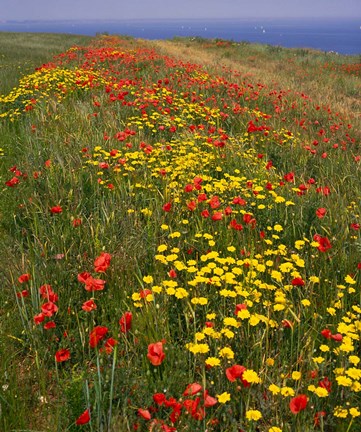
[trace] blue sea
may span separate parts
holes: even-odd
[[[193,19],[132,20],[92,21],[46,21],[0,22],[0,31],[61,33],[78,34],[93,36],[97,33],[121,34],[146,39],[171,39],[177,36],[197,36],[205,38],[217,38],[231,40],[238,42],[245,41],[295,48],[312,48],[327,52],[331,51],[350,55],[361,54],[361,19],[293,19],[218,19],[210,20]]]

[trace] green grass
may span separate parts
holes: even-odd
[[[92,431],[165,430],[231,432],[241,430],[266,432],[323,431],[357,432],[360,428],[360,298],[361,245],[360,232],[360,118],[359,114],[360,68],[358,57],[215,40],[185,39],[155,42],[105,36],[89,38],[75,36],[0,33],[0,150],[0,242],[4,265],[0,277],[0,429],[6,431]],[[308,397],[307,407],[295,414],[289,404],[300,394]],[[244,365],[250,386],[242,375],[231,381],[229,367]],[[166,356],[154,365],[151,349],[159,346]],[[77,426],[75,421],[89,408],[92,421]],[[132,325],[125,330],[120,321],[126,312],[132,314]],[[102,290],[91,284],[88,275],[106,281]],[[102,270],[96,267],[103,253],[111,259]],[[92,299],[98,308],[85,312],[84,303]],[[203,388],[192,394],[185,388],[195,382]],[[94,330],[106,327],[106,335],[94,339]],[[153,396],[166,398],[166,404],[154,402]],[[29,273],[29,281],[19,282],[18,277]],[[46,315],[46,307],[58,309]],[[322,219],[318,209],[327,210]]]

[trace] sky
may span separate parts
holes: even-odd
[[[77,20],[82,19],[86,20],[97,19],[101,20],[118,19],[192,18],[227,18],[276,17],[280,18],[295,17],[339,18],[348,17],[361,17],[361,0],[0,0],[0,21],[13,20],[65,20],[72,19]]]

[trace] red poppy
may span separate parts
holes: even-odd
[[[153,396],[153,400],[157,405],[161,405],[165,402],[166,398],[165,394],[163,393],[155,393]]]
[[[283,319],[281,322],[281,323],[284,329],[285,328],[291,328],[293,327],[293,323],[287,319]]]
[[[140,297],[143,299],[147,297],[147,296],[152,294],[152,291],[148,289],[144,289],[140,291]]]
[[[20,276],[19,276],[18,280],[20,283],[24,283],[28,282],[31,278],[31,275],[27,273],[28,274],[23,274]]]
[[[35,315],[33,319],[34,319],[34,323],[37,325],[38,325],[44,321],[45,317],[46,316],[42,313],[38,313],[40,314]]]
[[[70,359],[70,350],[68,349],[61,349],[55,353],[55,358],[56,362],[62,362],[66,361]]]
[[[163,351],[163,343],[161,342],[155,342],[157,343],[149,344],[148,346],[148,350],[147,357],[153,366],[160,366],[163,361],[165,357],[165,353]]]
[[[293,182],[295,177],[293,172],[290,172],[284,175],[284,179],[288,182]]]
[[[230,226],[231,228],[236,230],[237,231],[242,231],[243,229],[243,225],[238,223],[237,223],[236,219],[232,219],[230,223]]]
[[[331,335],[331,338],[336,341],[339,342],[340,342],[344,339],[343,338],[342,334],[338,333],[336,334]]]
[[[115,339],[111,337],[105,341],[104,348],[105,351],[108,355],[112,353],[114,346],[118,344],[118,341]]]
[[[326,412],[324,411],[319,411],[318,413],[317,411],[314,417],[314,426],[319,426],[320,424],[320,418],[324,417],[326,416]]]
[[[326,215],[327,211],[325,208],[318,208],[316,211],[316,216],[320,219],[324,217]]]
[[[77,419],[75,423],[77,424],[75,425],[83,425],[89,423],[90,419],[90,410],[88,409],[86,409]]]
[[[221,203],[220,204],[219,198],[218,196],[214,196],[210,199],[209,204],[212,209],[218,209],[216,208],[220,207]]]
[[[188,184],[184,187],[184,191],[187,192],[192,192],[194,188],[194,185],[190,184]]]
[[[236,381],[237,378],[241,379],[242,383],[247,387],[249,386],[249,383],[245,380],[242,379],[243,374],[247,369],[243,366],[236,364],[231,367],[227,368],[225,372],[226,372],[226,376],[229,381],[232,382]]]
[[[22,290],[21,292],[17,292],[17,294],[16,294],[18,298],[24,298],[29,296],[29,291],[27,290]]]
[[[211,218],[213,221],[217,221],[222,220],[223,216],[223,213],[221,211],[217,211],[219,212],[215,212],[212,216]]]
[[[177,274],[175,270],[173,269],[171,269],[168,273],[169,277],[172,278],[177,278]]]
[[[50,321],[48,322],[44,325],[44,329],[47,330],[51,329],[56,328],[56,325],[54,321]]]
[[[238,316],[238,312],[243,311],[241,310],[245,310],[247,309],[247,305],[243,303],[241,304],[237,304],[235,308],[235,315]]]
[[[248,213],[245,213],[243,216],[243,222],[247,224],[253,223],[252,222],[254,219],[252,215]]]
[[[321,194],[325,196],[327,196],[331,193],[330,189],[326,186],[324,187],[320,187],[316,188],[316,192]]]
[[[85,284],[87,279],[92,275],[88,272],[83,272],[79,274],[78,275],[78,281]]]
[[[205,417],[205,412],[204,407],[200,406],[200,397],[197,397],[197,398],[193,400],[187,399],[183,402],[183,406],[192,417],[197,420],[201,420]]]
[[[130,312],[125,312],[122,316],[119,321],[119,324],[121,328],[121,332],[123,333],[127,333],[131,328],[132,320],[132,313]]]
[[[5,182],[5,185],[9,187],[14,187],[19,184],[19,180],[18,178],[14,176],[13,178],[8,181]]]
[[[184,396],[192,396],[198,393],[202,390],[202,386],[200,384],[196,383],[193,383],[188,385],[183,393]]]
[[[89,300],[84,302],[82,306],[82,310],[84,310],[86,312],[90,312],[97,309],[97,305],[95,303],[93,299],[91,299]]]
[[[148,421],[152,418],[150,413],[149,410],[144,410],[146,409],[139,408],[138,411],[138,415],[144,419]]]
[[[111,259],[111,255],[110,254],[105,252],[101,252],[100,256],[95,259],[94,264],[94,269],[96,273],[105,273],[105,272],[108,268],[110,264]]]
[[[305,284],[305,283],[301,277],[296,277],[298,278],[294,278],[291,282],[292,285],[295,286],[304,286]]]
[[[332,334],[331,330],[327,329],[323,329],[321,332],[321,335],[325,337],[327,339],[331,339]]]
[[[89,341],[89,346],[93,348],[97,346],[100,340],[102,340],[108,332],[108,328],[103,326],[97,326],[90,332]]]
[[[323,380],[319,381],[319,386],[326,389],[330,394],[331,391],[331,381],[327,378],[329,377],[325,377]]]
[[[194,201],[190,201],[192,202],[187,203],[187,207],[190,211],[194,211],[196,209],[197,203]]]
[[[170,211],[172,207],[172,203],[171,202],[167,202],[169,203],[164,204],[162,208],[165,212],[170,212]]]
[[[46,303],[45,303],[41,306],[41,310],[44,316],[50,317],[54,315],[58,310],[58,308],[55,303],[54,303],[50,301]]]
[[[58,214],[62,213],[63,210],[61,206],[53,206],[52,208],[51,206],[50,212],[53,214]]]
[[[77,227],[81,225],[82,224],[82,220],[79,218],[77,218],[73,220],[72,223],[73,227]]]
[[[40,294],[41,298],[46,299],[50,302],[54,302],[54,303],[58,301],[58,296],[52,289],[51,285],[47,284],[43,284],[39,289]]]
[[[104,284],[105,286],[106,281],[101,279],[96,279],[91,276],[90,276],[86,279],[85,286],[85,290],[88,291],[100,291],[104,289]]]
[[[230,206],[227,206],[224,210],[224,214],[227,216],[231,215],[233,210],[232,209]]]
[[[321,237],[320,235],[316,234],[315,234],[313,238],[315,241],[319,243],[318,250],[321,252],[325,252],[331,248],[332,247],[330,242],[327,237]]]
[[[308,398],[305,394],[301,394],[297,396],[293,398],[292,398],[289,404],[290,409],[293,414],[296,414],[303,410],[307,407],[308,402]]]
[[[198,202],[202,202],[207,200],[207,195],[204,193],[200,193],[202,194],[199,194],[197,198]]]
[[[204,405],[205,407],[209,407],[213,406],[218,403],[218,400],[215,398],[209,395],[207,389],[204,393]]]
[[[246,205],[246,201],[240,197],[235,197],[232,202],[233,204],[237,204],[242,206]]]

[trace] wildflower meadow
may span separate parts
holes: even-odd
[[[300,431],[349,432],[361,431],[361,218],[361,165],[360,58],[215,40],[187,39],[159,43],[126,37],[103,36],[55,41],[51,53],[45,50],[47,37],[38,35],[38,45],[14,60],[11,52],[0,52],[0,223],[2,255],[0,305],[0,430],[5,431],[35,431],[296,432]]]

